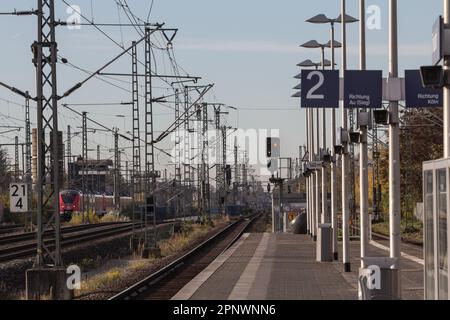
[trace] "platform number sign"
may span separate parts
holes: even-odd
[[[339,72],[334,70],[302,70],[301,99],[301,108],[339,108]]]
[[[11,212],[21,213],[22,212],[27,212],[28,210],[28,204],[27,185],[23,183],[13,183],[11,184],[10,185],[10,208]]]

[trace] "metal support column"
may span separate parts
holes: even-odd
[[[186,217],[190,212],[191,205],[192,205],[190,201],[192,197],[191,192],[191,153],[190,138],[191,140],[190,129],[190,119],[188,109],[189,111],[189,93],[188,88],[184,87],[184,112],[185,116],[184,123],[184,134],[183,159],[183,179],[184,183],[183,210],[183,215]]]
[[[199,217],[203,217],[204,211],[203,203],[202,198],[202,189],[203,191],[202,185],[204,177],[203,174],[203,145],[202,122],[202,108],[200,104],[195,105],[196,111],[196,143],[193,145],[196,149],[197,155],[196,153],[197,165],[197,205]]]
[[[37,172],[37,253],[34,265],[35,269],[43,268],[49,263],[53,269],[62,267],[60,236],[59,193],[59,165],[58,156],[59,146],[58,133],[57,92],[56,66],[57,62],[57,46],[55,36],[55,13],[53,0],[39,0],[38,5],[38,40],[32,46],[34,57],[33,61],[36,67],[37,85],[37,143],[38,147]],[[50,246],[43,242],[43,232],[48,232],[48,228],[52,229],[51,233],[54,240]],[[46,165],[47,156],[52,157],[51,166]],[[47,133],[51,134],[51,141],[47,141]],[[52,181],[48,181],[51,176]],[[44,221],[47,216],[48,220]]]
[[[239,173],[238,156],[238,152],[237,137],[235,137],[234,146],[234,174],[233,193],[233,200],[235,207],[237,204],[237,200],[238,202],[237,196],[238,198],[239,178]]]
[[[444,130],[443,134],[444,140],[444,158],[450,158],[450,86],[445,84],[444,89],[444,106],[443,113],[444,111],[443,118]],[[444,24],[449,27],[450,23],[450,0],[444,0],[443,4],[444,14]],[[448,57],[444,57],[444,70],[447,74],[450,69],[450,60]]]
[[[27,188],[28,190],[27,194],[28,198],[29,211],[27,214],[27,221],[26,230],[31,232],[33,229],[33,219],[32,215],[33,211],[32,198],[33,191],[32,164],[32,148],[31,129],[30,106],[30,101],[29,94],[30,93],[26,92],[27,97],[25,101],[25,174],[25,180],[27,184]]]
[[[390,232],[390,258],[400,258],[400,222],[401,218],[400,211],[401,192],[400,187],[400,147],[399,134],[400,130],[399,125],[399,107],[397,101],[391,101],[389,107],[390,114],[389,137],[389,210]],[[397,10],[397,0],[389,0],[389,76],[391,78],[398,78],[398,55]],[[399,269],[399,264],[395,268]]]
[[[337,202],[337,161],[337,155],[334,148],[336,144],[336,111],[333,107],[332,111],[331,124],[331,132],[332,154],[333,160],[331,164],[331,174],[330,178],[331,182],[331,214],[332,232],[333,232],[332,239],[333,237],[332,246],[333,256],[334,260],[338,260],[338,224],[337,213],[338,209]],[[335,48],[334,44],[335,40],[335,23],[333,20],[331,23],[331,66],[332,70],[335,70]]]
[[[210,213],[210,196],[209,161],[209,152],[208,129],[208,104],[204,103],[202,106],[202,198],[203,204],[202,206],[204,210],[203,215],[204,215],[203,220],[205,222],[211,220]]]
[[[19,140],[18,136],[15,136],[14,151],[15,158],[14,163],[14,176],[16,183],[19,179],[19,172],[20,168],[19,157]]]
[[[153,119],[152,76],[152,53],[151,32],[149,28],[146,28],[145,53],[145,201],[146,205],[144,207],[144,242],[143,257],[148,257],[151,250],[157,255],[157,247],[156,216],[156,203],[155,199],[156,183],[156,175],[154,161],[154,134]]]
[[[114,131],[114,206],[116,211],[120,210],[120,163],[119,142],[119,137],[118,130],[117,127]]]
[[[222,171],[224,187],[223,194],[224,200],[223,198],[224,213],[226,216],[227,210],[226,212],[229,189],[229,185],[227,183],[226,173],[227,167],[227,128],[226,126],[222,126],[221,130],[222,136]]]
[[[311,175],[308,174],[305,178],[306,184],[305,183],[306,195],[306,201],[307,223],[307,234],[311,234],[312,229],[311,218],[310,212],[311,214],[311,202],[310,197],[311,193],[310,186],[310,179]],[[309,109],[306,109],[306,142],[307,140],[306,149],[306,153],[308,154],[310,153],[309,148],[309,142],[310,138],[309,131]]]
[[[312,232],[313,240],[316,241],[317,239],[317,227],[316,212],[317,208],[316,203],[316,176],[318,172],[314,171],[310,178],[311,202],[311,214]],[[309,113],[309,120],[310,142],[310,162],[315,161],[315,140],[314,135],[315,137],[314,130],[314,110],[310,108]]]
[[[175,156],[174,160],[175,170],[175,180],[176,186],[175,188],[177,196],[176,197],[176,217],[179,218],[181,217],[183,209],[182,210],[181,196],[183,189],[182,185],[181,168],[181,136],[180,121],[181,123],[180,114],[180,94],[179,89],[175,89],[175,122],[177,128],[175,132]]]
[[[343,256],[344,272],[350,272],[351,270],[349,247],[349,193],[348,176],[349,162],[348,145],[343,145],[342,166],[342,187],[341,191],[342,197],[342,223],[343,245]],[[343,77],[347,66],[347,52],[346,29],[346,0],[341,0],[342,46],[342,65],[341,72]],[[342,102],[342,127],[344,130],[348,130],[348,126],[347,111]]]
[[[224,212],[224,201],[223,203],[224,196],[225,184],[224,167],[222,161],[222,154],[223,154],[222,150],[223,146],[222,133],[221,120],[220,122],[221,112],[221,106],[219,105],[214,107],[216,136],[216,153],[215,151],[216,159],[216,201],[219,215],[220,214],[221,216]]]
[[[71,131],[71,127],[69,124],[67,127],[67,146],[66,144],[67,152],[66,150],[67,162],[68,173],[67,178],[67,189],[71,190],[70,189],[72,188],[71,175],[69,169],[69,164],[71,163],[72,159],[72,140],[71,142],[72,136]],[[73,170],[73,165],[72,168]]]
[[[83,112],[82,115],[82,153],[83,163],[82,170],[83,174],[82,175],[82,193],[83,191],[82,200],[82,220],[84,224],[89,218],[89,210],[90,210],[89,206],[90,200],[89,202],[90,197],[89,192],[87,186],[87,175],[88,167],[87,163],[88,159],[87,131],[87,112]],[[87,214],[87,219],[85,218]]]
[[[368,200],[368,194],[369,190],[368,185],[368,161],[367,126],[360,126],[360,133],[361,137],[360,142],[360,242],[361,258],[367,257],[367,252],[369,241],[369,223]],[[365,20],[365,0],[360,0],[360,70],[366,70],[366,44],[365,27],[366,29]],[[361,260],[361,266],[365,267],[362,258]],[[363,112],[367,112],[367,110],[362,110]]]
[[[132,173],[131,177],[132,183],[132,221],[135,222],[138,215],[140,214],[139,205],[142,205],[142,182],[141,151],[140,120],[139,90],[138,60],[136,42],[133,42],[132,53],[132,131],[133,156]],[[131,247],[133,250],[137,249],[138,235],[136,231],[135,225],[133,222],[132,232]],[[142,219],[140,219],[142,229]]]
[[[316,188],[315,192],[316,192],[316,200],[315,204],[316,210],[315,215],[316,226],[317,231],[321,220],[322,215],[321,196],[321,171],[317,170],[315,178]],[[319,108],[315,108],[316,113],[315,132],[316,136],[315,143],[315,150],[316,160],[320,160],[320,112]]]
[[[321,223],[331,223],[330,218],[328,212],[328,200],[327,171],[327,167],[323,165],[321,172],[322,194]],[[323,108],[322,113],[322,149],[324,153],[327,149],[326,138],[326,108]],[[326,48],[322,47],[322,70],[325,70],[325,49]]]

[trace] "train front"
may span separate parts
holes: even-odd
[[[62,191],[60,194],[60,214],[62,218],[62,220],[67,222],[71,220],[73,215],[75,212],[79,212],[80,206],[79,207],[80,199],[80,194],[78,191],[70,190],[65,190],[67,191]]]

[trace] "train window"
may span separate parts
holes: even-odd
[[[74,191],[72,192],[62,192],[61,195],[62,201],[67,204],[73,203],[78,193]]]

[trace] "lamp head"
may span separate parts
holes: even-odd
[[[305,21],[311,23],[320,24],[329,23],[333,21],[334,20],[330,19],[323,14],[319,14]]]

